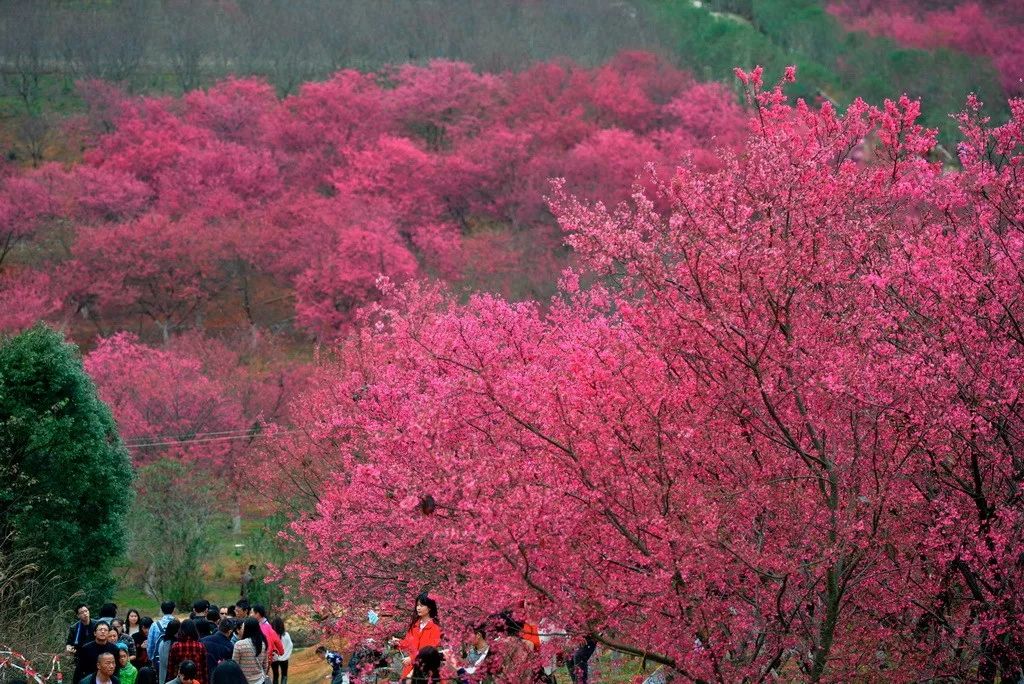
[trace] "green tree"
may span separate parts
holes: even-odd
[[[218,492],[207,478],[193,478],[184,464],[166,458],[139,468],[137,486],[139,499],[130,516],[132,558],[146,560],[136,564],[142,575],[139,580],[147,593],[161,600],[170,599],[186,606],[204,593],[205,587],[202,572],[202,560],[208,545],[215,512],[210,504],[218,499]]]
[[[86,602],[96,603],[109,597],[113,588],[112,566],[125,550],[126,539],[124,517],[132,502],[132,471],[128,453],[120,439],[109,408],[98,398],[94,384],[84,371],[78,349],[53,330],[41,325],[16,336],[0,339],[0,541],[10,553],[32,549],[40,569],[57,580],[52,591],[63,593],[69,588],[62,585],[70,581]],[[51,606],[61,599],[53,595]]]
[[[245,548],[245,555],[258,567],[254,573],[254,580],[248,592],[248,599],[252,605],[261,604],[273,612],[279,612],[289,591],[295,592],[297,586],[286,578],[268,580],[267,565],[282,568],[300,553],[292,538],[280,534],[289,527],[289,518],[281,513],[266,517],[261,526],[257,528],[248,537]]]

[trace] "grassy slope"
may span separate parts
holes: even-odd
[[[791,95],[811,100],[821,94],[844,106],[857,97],[876,103],[905,94],[922,99],[924,124],[940,129],[940,141],[949,146],[956,138],[956,126],[948,115],[961,109],[968,93],[975,92],[987,103],[995,121],[1004,120],[1008,112],[995,69],[984,60],[945,50],[930,51],[902,48],[889,40],[845,31],[817,0],[716,0],[700,2],[689,0],[645,0],[643,6],[660,29],[662,38],[679,60],[705,79],[733,82],[732,70],[736,65],[748,69],[758,64],[765,67],[767,81],[775,80],[789,63],[798,66],[798,83],[787,89]]]

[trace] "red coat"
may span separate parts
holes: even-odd
[[[521,638],[533,644],[535,652],[539,652],[541,647],[538,625],[530,623],[524,623],[522,629]]]
[[[169,651],[167,667],[167,682],[177,676],[179,664],[187,660],[192,660],[197,668],[197,679],[202,684],[209,682],[209,674],[207,664],[207,653],[205,647],[199,640],[181,640],[173,642]]]
[[[265,617],[260,623],[260,627],[268,646],[268,656],[272,662],[274,654],[283,655],[285,650],[280,636]]]
[[[403,668],[402,677],[404,678],[410,675],[413,668],[411,662],[415,661],[416,656],[422,648],[427,647],[440,648],[442,634],[439,626],[433,620],[429,620],[423,629],[419,629],[419,622],[412,625],[405,636],[399,643],[399,648],[410,656],[410,664]]]

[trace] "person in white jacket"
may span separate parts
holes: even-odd
[[[273,684],[287,684],[289,660],[292,654],[293,648],[293,643],[289,633],[286,631],[286,627],[284,621],[281,617],[276,617],[271,621],[271,625],[276,633],[280,636],[284,649],[284,654],[275,654],[271,663],[271,667],[273,676]]]

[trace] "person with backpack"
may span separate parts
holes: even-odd
[[[165,601],[161,603],[161,609],[162,617],[157,620],[151,627],[147,639],[147,653],[153,667],[159,672],[160,663],[159,660],[159,645],[162,638],[167,627],[174,618],[174,613],[176,606],[175,601]],[[161,679],[159,684],[163,684],[163,679]]]
[[[168,680],[168,667],[170,650],[176,640],[182,623],[176,618],[172,618],[165,629],[163,634],[160,638],[157,650],[158,656],[158,662],[159,684],[165,684]]]

